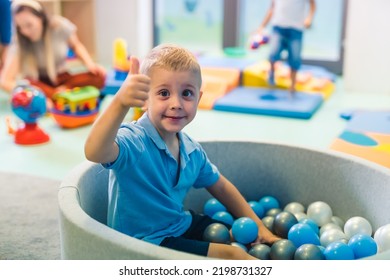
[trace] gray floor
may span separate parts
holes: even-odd
[[[196,118],[185,130],[197,140],[247,140],[283,143],[324,150],[328,149],[332,142],[342,131],[345,127],[346,121],[339,117],[340,113],[347,110],[375,109],[390,109],[390,95],[345,91],[341,79],[337,82],[337,91],[322,106],[316,114],[309,120],[303,120],[287,118],[214,111],[200,110]],[[34,146],[24,146],[16,145],[12,136],[7,134],[5,117],[11,117],[14,126],[18,121],[17,117],[12,113],[9,103],[9,96],[0,91],[0,171],[10,171],[40,176],[60,180],[76,165],[84,160],[83,147],[86,136],[89,132],[90,126],[73,129],[61,129],[49,115],[39,120],[39,125],[50,135],[51,139],[50,143]],[[103,110],[112,97],[107,97],[101,105]],[[130,111],[128,119],[132,118]]]

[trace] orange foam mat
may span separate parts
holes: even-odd
[[[222,68],[206,67],[202,67],[202,78],[203,82],[202,87],[203,94],[199,104],[199,109],[206,109],[211,110],[214,104],[217,99],[223,96],[233,89],[239,86],[240,80],[240,72],[238,69],[230,68]]]
[[[334,150],[346,153],[360,157],[371,161],[384,166],[390,168],[390,135],[385,134],[365,133],[368,137],[370,137],[378,143],[376,146],[366,146],[354,144],[344,140],[337,138],[332,144],[330,148]]]

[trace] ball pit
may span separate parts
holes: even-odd
[[[266,143],[221,141],[223,142],[201,142],[210,160],[216,164],[221,172],[236,185],[247,201],[258,201],[261,197],[269,195],[276,197],[282,207],[291,202],[298,202],[307,207],[313,202],[320,201],[328,203],[332,210],[332,214],[340,218],[342,223],[355,216],[363,217],[369,221],[373,230],[374,239],[378,245],[378,253],[363,259],[390,259],[390,228],[389,221],[390,205],[387,200],[390,195],[390,173],[388,169],[361,159],[336,152],[318,151],[294,146]],[[115,231],[106,226],[107,206],[107,188],[108,172],[99,165],[88,162],[84,162],[75,168],[63,181],[58,195],[60,212],[61,250],[63,259],[201,259],[201,257],[159,247],[130,237]],[[202,213],[204,205],[211,196],[207,191],[192,189],[185,200],[185,208]],[[342,244],[349,246],[344,242],[338,242]],[[343,249],[343,245],[338,246]]]

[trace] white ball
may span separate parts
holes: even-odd
[[[305,208],[301,203],[297,202],[290,202],[284,207],[284,211],[286,211],[292,213],[292,214],[305,212]]]
[[[332,222],[340,226],[340,228],[344,228],[344,224],[345,224],[344,220],[337,216],[332,216],[331,221]]]
[[[374,236],[374,240],[377,244],[378,248],[378,253],[384,252],[390,250],[390,224],[388,224],[383,226],[382,226],[375,232]]]
[[[307,217],[306,213],[300,212],[292,214],[295,216],[298,221],[302,220],[303,219],[307,218]]]
[[[344,226],[344,231],[347,237],[350,238],[355,235],[358,234],[364,234],[370,236],[372,235],[372,227],[369,221],[368,220],[364,218],[359,216],[355,216],[347,220]]]
[[[326,203],[322,201],[312,202],[308,207],[307,212],[307,217],[315,221],[318,226],[320,227],[331,221],[331,217],[333,216],[331,207]]]
[[[326,224],[321,227],[319,232],[320,236],[326,231],[330,229],[331,229],[335,228],[341,230],[339,231],[343,231],[343,229],[338,225],[332,222]]]
[[[336,228],[332,228],[323,232],[320,238],[320,244],[325,247],[326,247],[330,244],[336,241],[340,241],[345,243],[345,241],[347,238],[343,231],[340,229]]]

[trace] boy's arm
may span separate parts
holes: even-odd
[[[316,5],[315,0],[310,0],[310,6],[308,15],[305,20],[304,24],[305,28],[310,28],[312,24],[316,8]]]
[[[138,59],[131,57],[131,68],[127,77],[119,90],[115,95],[113,99],[109,105],[94,123],[86,141],[84,149],[86,158],[92,162],[103,163],[107,163],[115,161],[119,152],[119,148],[115,142],[115,138],[118,130],[124,118],[131,107],[144,107],[147,99],[150,85],[150,79],[148,76],[139,74],[139,63]]]
[[[73,33],[69,38],[69,39],[68,43],[75,53],[78,58],[82,61],[88,70],[89,71],[96,75],[106,76],[105,75],[105,69],[101,66],[95,63],[84,45],[79,39],[76,33]]]
[[[274,1],[272,0],[271,5],[266,14],[262,22],[258,28],[257,31],[257,33],[262,34],[264,30],[270,21],[272,17],[273,13],[274,5]]]
[[[258,226],[259,230],[259,241],[263,243],[273,243],[281,238],[276,236],[265,227],[261,220],[255,213],[245,199],[234,185],[221,174],[219,180],[213,185],[207,189],[211,195],[212,195],[218,200],[226,207],[228,211],[236,217],[248,217],[255,221]]]

